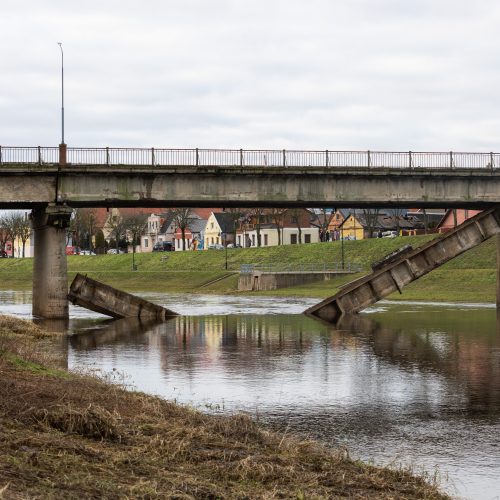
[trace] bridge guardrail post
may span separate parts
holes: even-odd
[[[41,165],[42,163],[41,151],[41,147],[39,146],[37,147],[38,153],[38,165]]]
[[[106,147],[106,165],[109,166],[110,164],[109,147]]]
[[[453,153],[451,150],[449,154],[450,156],[450,169],[453,169]]]
[[[494,168],[494,161],[493,152],[490,152],[490,165],[492,171]],[[0,148],[0,165],[1,163],[1,146]]]
[[[412,166],[412,153],[413,152],[409,151],[409,167],[411,170]]]
[[[196,148],[195,155],[196,166],[198,167],[199,165],[199,148]]]
[[[151,162],[153,168],[155,165],[155,155],[154,148],[151,148]]]
[[[243,151],[240,147],[240,167],[243,167]]]
[[[371,168],[371,153],[369,149],[367,152],[367,162],[368,168]]]
[[[0,146],[0,166],[2,163],[2,146]]]
[[[329,153],[327,149],[325,152],[326,157],[325,155],[325,165],[328,169],[329,165]]]
[[[286,167],[286,150],[284,149],[282,150],[283,160],[283,167]]]

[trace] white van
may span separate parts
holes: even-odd
[[[397,232],[395,231],[384,231],[386,232],[382,232],[382,237],[385,238],[394,238],[398,236]]]

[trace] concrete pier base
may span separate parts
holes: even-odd
[[[46,207],[34,209],[32,213],[32,225],[34,233],[33,293],[32,302],[32,312],[35,317],[50,319],[68,319],[68,308],[67,293],[68,289],[66,251],[66,229],[69,225],[72,209],[65,206],[50,205]]]

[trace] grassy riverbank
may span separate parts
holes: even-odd
[[[230,271],[238,271],[241,264],[287,264],[298,267],[305,264],[322,266],[341,261],[341,242],[244,249],[227,249],[228,273],[225,269],[226,251],[153,253],[134,255],[138,271],[132,271],[132,255],[72,256],[68,258],[69,279],[73,278],[77,271],[122,289],[132,291],[221,293],[237,293],[237,274],[230,275]],[[394,299],[482,302],[495,301],[496,279],[496,239],[491,239],[407,287],[402,295],[393,295]],[[402,245],[410,244],[415,247],[429,240],[432,236],[422,236],[388,239],[378,239],[344,242],[345,262],[362,265],[367,271],[373,262]],[[3,289],[27,289],[31,287],[32,259],[0,259],[0,274]],[[269,292],[268,295],[287,295],[325,297],[335,292],[336,288],[346,281],[353,279],[352,275],[347,278],[295,287]],[[221,281],[211,282],[225,276]]]
[[[0,316],[0,472],[0,497],[5,498],[326,498],[340,497],[361,498],[447,498],[432,485],[406,471],[374,467],[349,458],[345,451],[328,449],[317,443],[267,431],[246,416],[223,417],[206,415],[183,406],[140,393],[128,391],[93,377],[69,373],[61,367],[61,360],[50,355],[52,343],[58,339],[26,321]]]

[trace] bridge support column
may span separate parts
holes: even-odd
[[[32,312],[34,316],[49,319],[63,319],[68,318],[68,304],[67,295],[68,291],[66,251],[66,229],[69,225],[72,209],[66,206],[50,205],[46,207],[34,209],[32,213],[32,223],[34,234],[33,292],[32,303]]]
[[[500,233],[496,235],[497,243],[497,268],[496,295],[497,315],[500,310]]]

